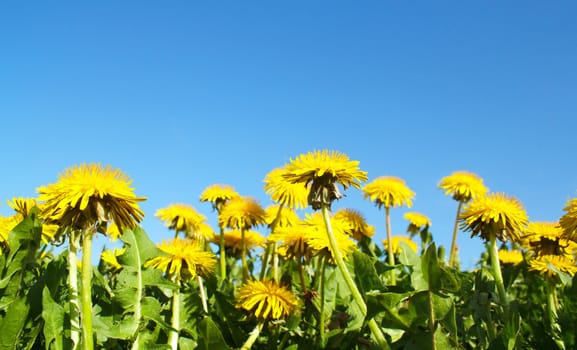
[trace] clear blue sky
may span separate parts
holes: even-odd
[[[480,175],[491,190],[515,196],[523,202],[532,221],[557,221],[567,200],[577,196],[577,118],[577,3],[570,1],[226,1],[204,2],[176,1],[23,2],[9,1],[0,3],[0,111],[3,170],[0,174],[0,213],[10,214],[4,201],[15,196],[36,196],[36,187],[54,182],[64,169],[83,162],[98,162],[122,169],[133,179],[137,195],[146,196],[144,227],[155,242],[171,236],[154,215],[155,211],[172,203],[190,203],[215,222],[210,206],[197,200],[206,186],[220,182],[234,186],[240,194],[256,197],[265,207],[270,203],[261,183],[268,172],[302,153],[318,149],[337,149],[360,163],[371,179],[387,174],[402,177],[417,194],[412,208],[393,209],[393,232],[403,234],[407,225],[401,215],[409,210],[420,211],[433,219],[432,231],[438,243],[448,247],[457,204],[436,187],[440,179],[456,170],[468,170]],[[348,190],[347,196],[334,206],[359,209],[377,229],[378,243],[385,236],[384,213],[363,198],[359,190]],[[473,266],[483,248],[481,240],[460,233],[461,259],[465,268]]]

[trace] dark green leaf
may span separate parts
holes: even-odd
[[[205,317],[198,325],[198,332],[199,336],[198,343],[198,349],[203,350],[229,350],[230,348],[226,343],[218,327],[210,317]]]
[[[47,347],[51,349],[63,349],[64,339],[64,318],[65,312],[64,308],[55,302],[50,293],[47,287],[44,287],[42,294],[42,304],[43,308],[42,312],[42,316],[44,320],[44,336]]]

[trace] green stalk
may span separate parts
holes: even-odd
[[[251,332],[248,339],[245,342],[240,349],[241,350],[247,350],[251,349],[253,344],[254,344],[258,337],[263,327],[263,322],[265,321],[259,321],[259,322],[255,328]]]
[[[265,277],[269,258],[271,254],[272,248],[272,242],[268,242],[264,250],[264,255],[261,262],[260,280],[263,280]]]
[[[178,350],[178,343],[180,327],[180,281],[177,281],[177,289],[173,292],[172,305],[171,326],[173,329],[169,331],[168,339],[168,344],[172,350]]]
[[[325,331],[325,314],[324,310],[325,300],[325,282],[326,258],[321,256],[320,259],[320,269],[321,273],[320,278],[320,314],[319,325],[320,347],[323,348],[326,346]]]
[[[243,227],[241,230],[241,252],[242,272],[242,280],[243,284],[245,282],[249,279],[249,275],[248,266],[246,258],[246,245],[245,234],[245,230]]]
[[[450,253],[449,264],[450,267],[454,267],[455,262],[456,264],[457,250],[457,246],[456,241],[457,243],[458,228],[459,218],[463,202],[459,200],[458,204],[459,202],[457,209],[457,213],[454,225],[452,240]]]
[[[92,278],[92,274],[91,255],[92,249],[93,229],[82,231],[82,250],[81,291],[81,299],[82,309],[81,313],[82,331],[82,350],[93,350],[94,346],[93,341],[92,314],[91,286]]]
[[[222,281],[226,280],[226,258],[225,247],[224,230],[223,226],[219,224],[220,234],[219,239],[220,257],[219,255],[220,261],[220,273]]]
[[[558,314],[557,313],[558,307],[557,294],[555,286],[550,279],[547,282],[547,300],[548,314],[550,329],[552,337],[558,348],[563,350],[566,349],[565,345],[563,341],[560,337],[560,327],[557,321]]]
[[[69,249],[68,254],[69,272],[68,285],[70,297],[69,304],[70,302],[70,336],[72,344],[72,350],[78,349],[80,342],[80,306],[78,288],[78,269],[77,265],[78,257],[77,259],[78,241],[78,237],[75,231],[71,231],[69,239]]]
[[[344,262],[343,256],[338,247],[337,241],[332,229],[327,204],[322,204],[322,213],[328,237],[332,255],[354,299],[365,317],[367,313],[367,307],[364,300],[350,274]],[[380,328],[372,318],[368,323],[374,337],[379,345],[383,349],[388,349],[389,346]]]
[[[394,252],[393,248],[392,239],[390,213],[390,207],[385,207],[386,224],[387,246],[387,251],[389,265],[392,267],[395,265]],[[392,287],[396,285],[396,278],[394,269],[388,271]]]
[[[205,291],[204,289],[202,277],[199,275],[197,275],[197,280],[199,287],[199,291],[201,299],[203,310],[206,313],[204,314],[208,314],[207,300]]]
[[[306,280],[304,274],[303,268],[302,259],[300,256],[297,260],[297,263],[300,281],[301,282],[302,294],[306,294],[307,293]]]
[[[436,350],[435,335],[435,317],[433,299],[433,294],[431,290],[428,291],[429,313],[429,330],[431,338],[431,342],[432,350]]]
[[[497,288],[499,296],[506,310],[506,314],[508,314],[509,302],[507,294],[505,289],[499,260],[498,249],[496,242],[496,238],[495,234],[490,234],[490,254],[491,266],[493,274]]]
[[[277,249],[277,245],[276,241],[273,245],[272,251],[273,253],[273,265],[272,270],[273,278],[275,282],[279,282],[279,259]]]

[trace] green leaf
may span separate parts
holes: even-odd
[[[427,289],[436,292],[441,289],[441,277],[442,273],[439,264],[437,256],[437,251],[435,243],[432,243],[427,249],[421,260],[421,267],[424,279],[428,285]]]
[[[42,312],[42,316],[44,320],[44,336],[47,347],[48,348],[56,350],[60,349],[64,349],[63,345],[64,335],[64,318],[65,312],[64,308],[55,302],[50,293],[47,287],[45,287],[42,292],[42,304],[43,308]]]
[[[25,325],[29,310],[29,305],[27,302],[25,297],[20,297],[8,306],[6,314],[3,319],[0,320],[0,350],[11,350],[16,349]]]
[[[376,271],[373,260],[368,256],[360,252],[356,251],[353,255],[353,259],[355,275],[355,280],[358,287],[361,293],[364,294],[371,291],[376,290],[384,291],[385,288]]]
[[[428,283],[423,274],[421,258],[415,253],[409,245],[401,241],[400,244],[401,248],[401,252],[399,255],[399,262],[404,265],[410,267],[412,271],[410,274],[412,288],[416,291],[428,290]]]
[[[197,349],[204,350],[229,350],[230,348],[226,343],[218,327],[210,317],[205,317],[198,325],[198,332],[199,336]]]

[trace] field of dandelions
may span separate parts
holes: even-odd
[[[401,178],[389,176],[369,178],[358,162],[339,152],[323,150],[302,154],[266,174],[263,189],[275,204],[264,209],[253,197],[239,195],[231,184],[215,184],[203,190],[197,203],[175,203],[154,213],[175,235],[154,243],[139,225],[145,214],[138,205],[146,199],[137,195],[130,179],[120,170],[99,164],[82,164],[63,170],[54,183],[38,187],[36,198],[14,198],[8,201],[15,215],[0,218],[0,349],[286,349],[577,349],[577,285],[574,281],[577,232],[577,198],[568,201],[558,222],[530,222],[520,201],[503,193],[489,193],[479,175],[459,170],[440,179],[438,186],[455,204],[453,237],[451,247],[437,246],[428,216],[417,212],[406,212],[407,233],[392,237],[390,211],[411,206],[415,194]],[[386,239],[376,242],[373,227],[355,208],[332,211],[334,201],[346,202],[346,191],[358,191],[384,213]],[[459,233],[480,237],[486,248],[473,272],[460,270],[456,238]],[[122,246],[113,250],[93,251],[92,244],[96,235],[102,235]],[[211,205],[219,227],[211,227],[195,206]],[[100,256],[98,266],[92,265],[92,255]]]

